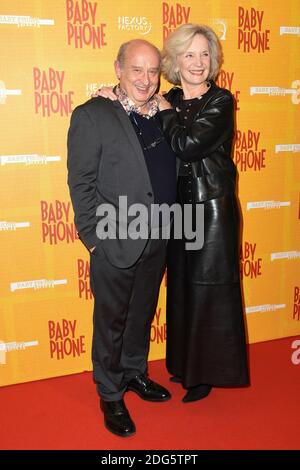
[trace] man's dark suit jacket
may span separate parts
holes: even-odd
[[[114,265],[121,268],[132,266],[139,259],[148,239],[99,239],[96,232],[97,223],[100,219],[96,215],[97,207],[101,204],[109,203],[115,209],[117,220],[110,219],[111,227],[119,226],[119,196],[127,196],[128,207],[133,204],[138,203],[142,204],[149,209],[154,200],[153,192],[143,152],[129,118],[119,101],[112,101],[100,97],[94,98],[79,106],[73,111],[68,137],[68,183],[75,216],[75,224],[81,239],[88,249],[96,245],[96,249],[103,249],[108,260]],[[138,214],[133,217],[128,217],[128,225]],[[149,232],[147,226],[145,230]]]

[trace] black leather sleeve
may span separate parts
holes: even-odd
[[[187,127],[183,125],[178,113],[174,110],[167,110],[160,112],[160,119],[164,133],[173,150],[182,161],[190,162],[197,161],[206,157],[213,152],[225,142],[232,138],[234,126],[233,121],[234,100],[230,92],[221,89],[210,101],[206,103],[204,109],[197,114],[193,122]]]

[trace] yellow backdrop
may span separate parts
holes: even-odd
[[[0,385],[8,384],[77,372],[90,369],[92,299],[89,287],[89,255],[77,239],[66,181],[66,135],[72,110],[102,84],[115,84],[113,61],[121,43],[135,37],[147,38],[161,48],[164,38],[181,23],[196,22],[208,24],[215,29],[223,45],[225,60],[219,79],[220,85],[231,90],[236,98],[237,137],[233,156],[239,172],[239,193],[244,222],[241,257],[245,304],[249,343],[300,334],[300,291],[299,270],[300,244],[299,240],[300,212],[299,186],[300,168],[299,104],[300,100],[300,0],[287,0],[284,4],[278,0],[192,0],[188,1],[132,0],[18,0],[2,0],[0,7],[1,66],[0,70],[1,158],[0,178],[1,204],[0,229],[1,251],[0,293],[1,299],[0,322]],[[164,357],[165,335],[165,281],[151,332],[151,359]],[[162,80],[162,91],[171,86]]]

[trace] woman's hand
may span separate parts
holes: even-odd
[[[170,103],[161,95],[160,94],[156,94],[155,96],[158,102],[159,110],[162,111],[168,109],[172,109],[172,107]]]
[[[107,98],[113,101],[117,100],[117,96],[115,95],[113,91],[113,87],[106,86],[102,86],[104,87],[99,88],[96,92],[92,94],[92,97],[96,97],[100,96],[104,98]]]

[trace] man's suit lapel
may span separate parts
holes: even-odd
[[[143,173],[144,179],[145,177],[148,181],[151,188],[151,184],[143,152],[140,143],[132,125],[125,111],[119,101],[113,101],[113,104],[120,122],[132,146],[140,164],[141,170]]]

